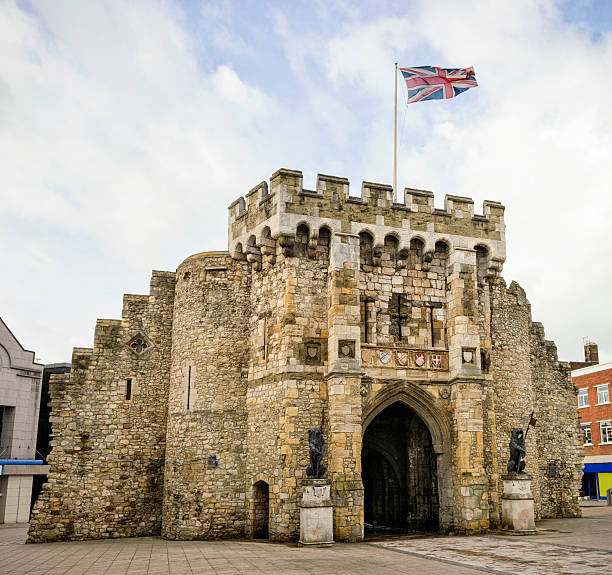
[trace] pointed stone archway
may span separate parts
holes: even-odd
[[[380,412],[370,423],[364,433],[362,452],[362,473],[364,488],[364,519],[367,531],[381,532],[438,531],[437,459],[433,451],[431,435],[421,418],[402,402],[396,401]]]
[[[375,524],[378,531],[447,531],[453,528],[453,478],[451,458],[451,425],[447,416],[434,397],[420,387],[404,381],[390,383],[368,401],[363,410],[362,474],[364,485],[364,513],[366,525],[370,528]]]

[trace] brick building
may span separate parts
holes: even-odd
[[[308,428],[322,426],[327,444],[324,459],[332,489],[335,540],[360,541],[366,528],[478,533],[500,524],[501,475],[505,473],[511,429],[525,426],[533,409],[540,424],[527,437],[527,471],[533,476],[536,517],[579,516],[577,497],[582,453],[570,366],[558,361],[555,344],[545,339],[542,325],[534,322],[524,290],[514,281],[508,287],[500,275],[505,256],[504,206],[487,200],[480,216],[469,198],[446,195],[443,209],[435,209],[433,193],[408,188],[398,204],[390,186],[363,182],[360,197],[350,196],[348,180],[319,174],[315,191],[303,189],[301,171],[280,170],[229,206],[229,251],[199,253],[185,259],[175,272],[153,272],[149,295],[125,295],[121,320],[98,319],[92,348],[75,348],[70,375],[51,376],[52,471],[32,514],[30,541],[161,534],[172,539],[266,536],[273,540],[297,540],[302,486],[309,458]]]
[[[607,489],[612,488],[612,405],[610,398],[612,383],[612,363],[598,364],[597,345],[588,342],[585,346],[585,353],[588,347],[595,352],[586,353],[585,361],[592,364],[572,371],[572,379],[578,389],[577,403],[581,427],[583,432],[585,453],[582,484],[582,490],[587,497],[605,499]]]

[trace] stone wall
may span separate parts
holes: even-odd
[[[534,496],[536,518],[580,515],[577,497],[581,455],[581,436],[575,404],[575,393],[568,366],[558,362],[554,343],[545,341],[542,325],[531,321],[531,310],[523,289],[515,281],[507,289],[502,278],[491,282],[492,337],[491,372],[493,376],[495,415],[497,442],[498,470],[505,471],[509,455],[508,445],[512,429],[516,427],[526,429],[532,410],[537,421],[537,426],[528,430],[527,443],[526,471],[533,477],[532,489]],[[555,465],[549,469],[549,462]]]
[[[576,494],[580,488],[582,461],[585,454],[582,446],[583,436],[579,423],[579,418],[575,404],[576,389],[571,379],[570,364],[558,362],[556,345],[551,341],[546,341],[543,326],[539,323],[531,323],[530,340],[532,380],[536,398],[535,410],[537,419],[537,443],[540,478],[542,517],[580,517],[580,511]]]
[[[174,272],[152,272],[150,296],[125,295],[122,320],[97,320],[93,349],[74,348],[71,374],[52,377],[50,382],[52,438],[52,452],[47,458],[52,470],[32,513],[28,542],[74,539],[159,535],[161,528],[162,495],[166,429],[166,404],[168,393],[174,284]]]
[[[532,384],[530,337],[531,315],[529,303],[521,286],[514,282],[507,288],[504,280],[499,278],[491,281],[491,335],[492,343],[490,371],[493,379],[495,414],[496,449],[498,460],[497,468],[505,474],[509,455],[509,445],[512,429],[520,427],[526,430],[530,414],[537,404]],[[526,441],[527,456],[525,471],[531,475],[536,518],[539,519],[541,511],[540,476],[536,439],[539,429],[530,429]],[[502,483],[498,482],[497,492],[502,492]]]
[[[172,539],[241,537],[246,535],[247,515],[244,480],[246,457],[246,398],[249,351],[248,332],[250,275],[248,264],[234,261],[223,252],[210,252],[190,257],[178,267],[172,339],[172,357],[168,406],[167,461],[164,482],[163,536]]]

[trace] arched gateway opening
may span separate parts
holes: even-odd
[[[395,402],[379,412],[367,426],[363,437],[362,456],[362,475],[364,487],[364,516],[366,531],[382,532],[437,531],[439,524],[439,507],[437,469],[437,459],[430,431],[419,415],[402,402]]]

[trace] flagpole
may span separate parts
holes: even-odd
[[[524,438],[526,439],[528,432],[532,422],[533,418],[534,411],[532,411],[530,417],[528,424],[527,429],[525,433]]]
[[[393,187],[394,201],[397,201],[397,68],[398,66],[396,61],[395,66],[395,90],[394,113],[394,150],[393,173]]]

